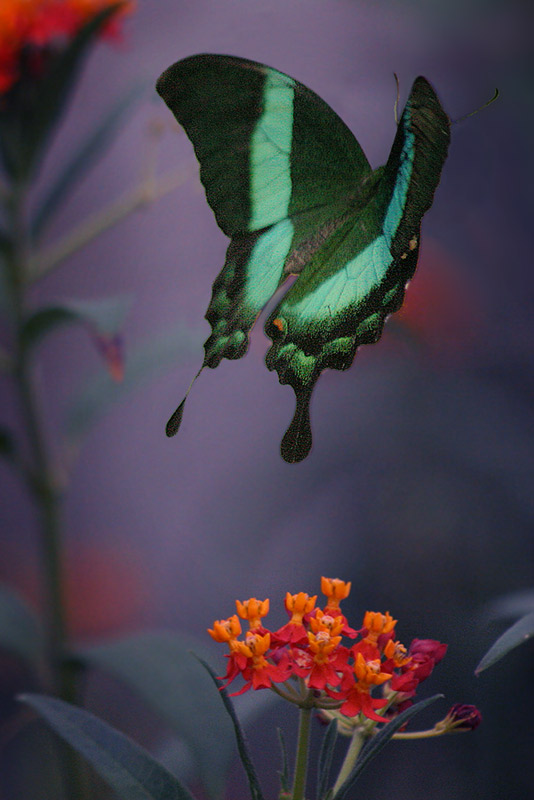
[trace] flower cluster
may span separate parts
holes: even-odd
[[[327,600],[323,608],[316,607],[317,597],[302,593],[286,595],[285,606],[290,618],[288,623],[275,632],[269,631],[262,622],[269,610],[269,600],[260,601],[254,598],[242,602],[236,601],[237,613],[225,620],[216,621],[209,632],[214,640],[229,646],[226,686],[240,675],[246,683],[237,695],[249,689],[270,688],[300,706],[305,696],[307,703],[324,710],[337,710],[346,717],[364,716],[377,722],[384,722],[411,704],[418,685],[430,675],[434,667],[445,655],[447,645],[431,639],[414,639],[408,648],[396,639],[395,626],[397,621],[388,613],[366,612],[360,630],[352,629],[340,609],[340,602],[349,595],[351,583],[322,577],[321,589]],[[296,692],[289,683],[289,679],[299,679],[307,694]],[[248,628],[243,637],[240,619],[248,621]],[[344,639],[352,640],[352,644],[344,644]]]
[[[83,26],[101,12],[116,5],[116,12],[112,14],[103,29],[104,34],[112,36],[118,34],[120,18],[133,9],[133,0],[126,0],[122,3],[115,0],[4,0],[0,5],[0,95],[6,93],[22,78],[39,76],[46,66],[55,51],[62,48],[66,42],[73,38]]]

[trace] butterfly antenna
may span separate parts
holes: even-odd
[[[193,385],[203,370],[204,363],[192,380],[183,399],[168,421],[165,429],[167,437],[173,437],[178,432],[182,419],[185,403]]]
[[[396,125],[398,125],[399,120],[398,119],[398,108],[400,93],[400,86],[398,77],[396,73],[393,73],[396,85],[396,98],[394,106],[394,116]]]
[[[466,114],[455,120],[451,121],[451,124],[456,124],[478,113],[492,104],[497,100],[500,94],[498,88],[496,88],[493,97],[481,106],[478,108]]]

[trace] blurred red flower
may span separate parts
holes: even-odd
[[[116,5],[116,10],[101,30],[103,35],[116,36],[119,31],[120,21],[123,16],[133,10],[135,0],[125,0],[121,2],[114,0],[5,0],[0,6],[0,95],[8,92],[19,79],[24,68],[34,74],[39,73],[49,51],[59,49],[81,29],[89,21],[103,11]]]

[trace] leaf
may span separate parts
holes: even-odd
[[[198,348],[199,336],[181,328],[176,330],[169,331],[139,346],[137,350],[128,353],[124,377],[121,383],[115,383],[104,373],[95,374],[89,378],[68,412],[66,426],[66,433],[74,445],[86,433],[112,404],[121,401],[133,390],[149,380],[158,372],[165,369],[170,365],[177,366],[184,357]]]
[[[198,649],[198,642],[182,636],[165,632],[149,632],[98,645],[77,650],[74,655],[79,660],[110,673],[129,686],[182,737],[192,756],[195,774],[211,797],[219,797],[224,786],[224,780],[235,754],[235,746],[232,740],[232,728],[210,680],[190,652],[192,646]]]
[[[56,698],[33,694],[19,696],[21,701],[33,708],[50,726],[54,731],[84,757],[119,796],[125,800],[193,800],[191,793],[167,770],[152,757],[145,749],[125,735],[88,712]]]
[[[27,179],[37,166],[49,137],[64,109],[86,53],[106,22],[115,12],[121,3],[117,3],[102,10],[78,31],[61,52],[56,53],[46,72],[38,79],[18,81],[6,96],[0,115],[0,148],[6,170],[12,178],[19,181]]]
[[[381,729],[367,744],[362,750],[353,770],[339,789],[334,796],[334,800],[343,800],[361,774],[371,761],[383,748],[395,733],[413,717],[421,711],[425,709],[443,696],[442,694],[437,694],[412,706],[407,709],[386,724]]]
[[[38,239],[51,218],[68,196],[77,183],[112,143],[119,129],[144,93],[144,87],[137,85],[132,87],[122,96],[118,99],[85,138],[76,151],[64,164],[58,176],[39,205],[32,223],[32,235],[34,240]]]
[[[512,650],[534,636],[534,611],[523,617],[508,629],[498,638],[479,663],[475,670],[475,674],[478,675],[483,671],[498,661],[506,655]]]
[[[4,584],[0,584],[0,648],[12,653],[30,663],[35,664],[41,656],[43,640],[40,625],[31,610],[18,594]]]
[[[239,755],[247,776],[252,800],[264,800],[255,768],[249,754],[244,734],[236,714],[228,693],[226,689],[222,687],[222,683],[208,664],[202,659],[197,657],[198,659],[210,675],[215,685],[218,689],[221,698],[233,724]]]
[[[290,781],[289,766],[287,748],[283,731],[279,728],[277,728],[277,734],[280,746],[282,761],[282,768],[277,772],[280,778],[281,794],[288,795],[290,791],[289,784]]]
[[[329,724],[324,735],[319,755],[318,764],[318,771],[317,790],[316,794],[317,800],[321,800],[326,796],[329,789],[330,773],[334,750],[338,735],[337,722],[334,718]]]
[[[112,297],[106,297],[96,300],[65,300],[60,303],[41,308],[31,314],[24,323],[21,334],[23,346],[27,349],[33,348],[49,333],[53,331],[59,326],[69,323],[76,322],[84,324],[97,336],[111,336],[119,330],[131,305],[131,298],[125,294]]]

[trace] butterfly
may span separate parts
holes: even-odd
[[[406,285],[416,269],[422,217],[431,206],[449,146],[451,124],[431,84],[421,76],[413,84],[386,164],[373,171],[354,135],[327,103],[303,84],[281,72],[257,62],[225,55],[203,54],[189,57],[169,67],[158,79],[157,90],[193,143],[207,200],[221,229],[230,239],[224,266],[214,283],[206,318],[213,329],[204,346],[204,360],[184,399],[167,423],[167,436],[176,434],[190,388],[204,367],[216,368],[223,358],[240,359],[247,351],[250,331],[262,309],[289,276],[298,276],[267,319],[264,330],[273,342],[265,358],[268,370],[276,370],[281,384],[290,384],[296,395],[296,412],[280,446],[283,459],[291,464],[307,457],[312,445],[309,405],[315,383],[324,368],[346,370],[352,363],[358,346],[379,340],[387,316],[401,307]]]

